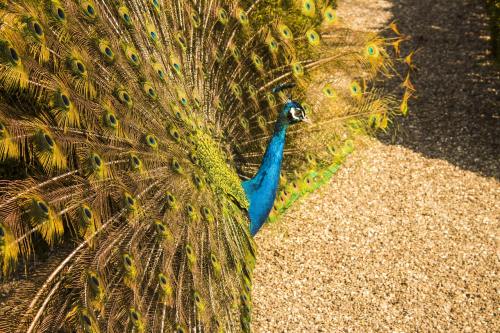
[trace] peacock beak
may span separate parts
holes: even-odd
[[[313,124],[313,123],[310,118],[309,119],[306,115],[302,120],[304,122],[310,125]]]

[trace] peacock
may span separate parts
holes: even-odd
[[[4,286],[19,277],[18,286],[3,300],[0,332],[214,332],[251,331],[252,273],[257,256],[253,237],[267,221],[275,221],[292,202],[329,180],[353,148],[356,136],[386,128],[394,115],[406,114],[414,89],[410,81],[411,55],[401,56],[401,43],[407,39],[392,22],[385,35],[351,30],[344,25],[332,0],[1,0],[0,5],[0,271]],[[385,89],[383,83],[389,76],[403,82],[396,89]],[[408,74],[400,75],[402,65]]]

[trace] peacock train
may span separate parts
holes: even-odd
[[[3,285],[18,283],[3,301],[0,332],[251,332],[252,274],[257,251],[253,237],[266,221],[273,221],[296,200],[329,180],[352,149],[357,136],[386,128],[394,115],[406,114],[414,89],[410,81],[411,55],[401,56],[401,43],[407,39],[392,23],[383,35],[346,28],[333,0],[1,0],[0,7],[0,274]],[[383,84],[388,77],[402,81],[398,88],[388,91]]]

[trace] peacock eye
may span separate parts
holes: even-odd
[[[68,95],[62,94],[61,95],[61,99],[63,103],[63,104],[65,107],[69,107],[70,105],[70,101],[68,97],[66,96]]]
[[[94,284],[94,285],[99,286],[99,282],[97,278],[95,276],[91,276],[91,279]]]
[[[35,32],[38,36],[42,36],[43,34],[43,30],[39,23],[35,22],[33,24],[33,28]]]
[[[65,13],[63,9],[62,8],[58,8],[57,11],[57,16],[62,20],[66,19],[65,18]]]
[[[77,65],[78,70],[82,73],[86,70],[85,69],[82,63],[78,62]]]
[[[49,146],[49,147],[53,147],[54,146],[54,142],[52,138],[47,134],[44,134],[44,138],[46,142]]]
[[[89,208],[85,207],[83,210],[85,215],[88,219],[91,219],[92,217],[92,213]]]
[[[82,318],[86,325],[89,326],[92,324],[90,318],[86,315],[82,315]]]
[[[19,61],[19,56],[17,52],[14,48],[10,47],[12,48],[9,48],[9,52],[11,56],[11,57],[15,62]]]
[[[38,206],[42,211],[43,213],[48,214],[49,210],[48,205],[41,201],[38,202]]]

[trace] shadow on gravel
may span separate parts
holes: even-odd
[[[417,70],[412,77],[419,97],[410,104],[410,115],[406,118],[397,119],[393,132],[382,135],[378,138],[385,143],[402,145],[428,157],[443,159],[464,169],[476,172],[484,176],[500,178],[500,69],[494,64],[488,40],[489,33],[488,20],[482,0],[394,0],[393,14],[403,32],[412,35],[412,40],[408,45],[410,49],[419,49],[414,59]]]

